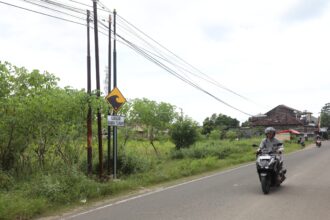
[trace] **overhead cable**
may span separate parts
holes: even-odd
[[[56,9],[51,8],[37,3],[35,3],[29,0],[22,0],[20,1],[26,2],[33,5],[43,8],[53,11],[63,14],[82,20],[86,20],[85,18],[79,17],[66,12],[61,11]]]
[[[246,100],[250,101],[249,99],[242,95],[241,95],[222,85],[218,82],[207,75],[195,67],[190,64],[186,61],[165,47],[155,40],[145,33],[125,19],[119,15],[118,16],[118,17],[133,27],[138,31],[155,43],[162,48],[187,65],[196,71],[208,78],[208,80],[204,78],[201,79],[203,79],[230,92]]]
[[[233,106],[222,100],[216,96],[192,82],[183,77],[175,71],[170,68],[158,60],[151,56],[134,44],[128,41],[119,35],[117,33],[117,37],[118,37],[126,43],[126,45],[127,45],[140,54],[149,60],[162,68],[174,76],[178,78],[184,82],[201,91],[212,97],[218,101],[229,107],[238,111],[246,115],[251,116],[253,115],[248,113],[247,113]]]
[[[67,19],[52,15],[47,14],[45,13],[30,9],[15,5],[1,1],[0,2],[0,3],[8,5],[14,7],[28,11],[39,14],[50,17],[65,21],[81,25],[86,26],[85,24],[74,21]]]

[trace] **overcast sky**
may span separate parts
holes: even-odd
[[[103,4],[112,11],[116,9],[119,16],[125,19],[162,45],[209,77],[218,82],[224,89],[213,85],[186,73],[181,73],[214,97],[198,90],[180,80],[119,42],[117,43],[118,75],[117,85],[126,99],[141,98],[145,97],[151,100],[167,102],[181,108],[185,114],[200,123],[214,113],[227,115],[243,122],[247,120],[249,116],[267,112],[278,105],[283,104],[298,110],[307,110],[318,116],[322,107],[329,102],[330,88],[330,67],[329,63],[330,43],[330,0],[220,0],[216,1],[208,0],[168,0],[164,1],[146,0],[135,1],[127,0],[102,0]],[[61,86],[70,86],[78,89],[86,88],[86,27],[25,11],[1,3],[4,2],[48,13],[50,12],[39,8],[20,0],[0,0],[0,59],[30,70],[37,69],[50,72],[59,77]],[[105,78],[105,70],[107,66],[107,36],[100,35],[100,59],[101,83]],[[119,18],[117,32],[121,36],[134,42],[129,32],[125,32],[123,20]],[[62,3],[82,8],[88,7],[68,0],[55,0]],[[92,51],[92,71],[95,76],[94,49]],[[92,0],[75,0],[85,4],[92,5]],[[106,17],[107,13],[99,11],[100,19]],[[223,102],[227,103],[237,109],[226,106]],[[96,88],[94,78],[92,87]],[[29,0],[38,4],[38,0]],[[84,19],[78,22],[84,23]]]

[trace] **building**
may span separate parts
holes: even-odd
[[[309,136],[313,136],[317,130],[317,125],[318,119],[312,116],[312,113],[307,111],[300,111],[284,105],[279,105],[268,112],[264,114],[257,115],[249,118],[249,122],[252,127],[268,127],[270,126],[275,128],[278,130],[282,130],[293,129],[303,134],[307,134]]]

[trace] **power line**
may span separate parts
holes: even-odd
[[[31,12],[42,15],[57,19],[68,22],[84,26],[88,26],[84,23],[80,23],[72,20],[67,19],[52,15],[48,14],[38,11],[23,7],[15,5],[1,1],[0,2],[0,3],[17,8]],[[99,30],[98,32],[105,36],[107,36],[109,35]],[[108,29],[106,29],[101,27],[101,29],[106,30]],[[91,29],[94,29],[92,26]]]
[[[121,38],[123,44],[129,47],[134,50],[147,59],[157,65],[184,82],[201,91],[212,97],[222,103],[229,107],[238,111],[244,114],[251,116],[251,115],[227,103],[211,93],[201,87],[196,83],[192,82],[192,80],[188,79],[177,72],[156,58],[157,57],[177,68],[187,71],[189,71],[171,61],[159,52],[160,56],[157,55],[149,51],[144,49],[129,41],[117,34],[117,36]],[[39,14],[66,21],[69,22],[85,26],[87,25],[67,19],[56,16],[51,15],[30,9],[0,1],[1,3],[18,8]],[[49,4],[54,4],[58,7],[65,8],[72,11],[72,7],[57,2],[46,0],[40,0]],[[138,38],[142,39],[146,44],[155,50],[155,49],[150,43],[138,36]],[[31,3],[30,1],[25,0],[23,1],[42,7],[46,7],[35,3]],[[99,21],[99,23],[103,25],[103,30],[108,30],[108,27]],[[63,12],[47,7],[47,9],[61,13]],[[100,31],[103,35],[107,36],[109,35]],[[155,41],[157,44],[159,43]],[[78,9],[81,10],[83,9]]]
[[[213,84],[234,94],[246,100],[250,101],[249,99],[229,89],[222,85],[218,82],[207,75],[181,58],[155,40],[135,26],[119,15],[117,16],[138,31],[151,40],[159,46],[164,49],[178,59],[196,71],[201,74],[207,77],[209,80],[202,78],[203,79]],[[198,77],[200,78],[202,77]]]
[[[70,1],[78,4],[92,8],[94,8],[92,6],[87,4],[83,3],[73,0],[68,0]]]
[[[38,0],[44,2],[48,4],[53,5],[57,7],[63,8],[69,10],[79,13],[86,15],[86,10],[84,9],[78,8],[71,5],[66,5],[62,3],[57,1],[45,0]]]
[[[170,61],[165,58],[163,58],[154,54],[149,51],[139,47],[118,34],[115,35],[118,37],[123,41],[120,42],[134,50],[141,55],[147,59],[160,67],[184,82],[201,91],[212,97],[218,101],[224,104],[229,107],[249,116],[252,116],[252,114],[247,113],[231,105],[224,101],[219,98],[201,87],[196,83],[195,83],[179,74],[179,73],[169,67],[160,61],[155,58],[155,56],[168,62],[171,63]],[[99,23],[106,28],[108,28],[106,25],[101,22]]]
[[[39,14],[50,17],[65,21],[81,25],[86,26],[85,24],[74,21],[67,19],[52,15],[51,15],[41,12],[30,9],[15,5],[1,1],[0,2],[0,3],[11,6],[17,8],[31,12]]]
[[[117,33],[117,36],[123,40],[126,44],[127,45],[140,54],[149,60],[162,68],[168,72],[181,80],[186,83],[199,90],[212,97],[218,101],[229,107],[238,111],[246,115],[251,116],[253,115],[248,113],[247,113],[231,105],[224,101],[219,98],[201,87],[187,79],[182,76],[175,71],[170,68],[158,60],[157,60],[148,54],[142,49],[130,42],[125,39],[119,35]]]
[[[78,4],[89,7],[90,8],[94,8],[92,7],[94,6],[83,3],[73,0],[68,0],[77,4]],[[110,10],[106,10],[103,8],[97,8],[98,10],[106,12],[110,12]]]
[[[68,13],[58,10],[52,8],[36,3],[33,2],[28,0],[20,0],[22,1],[36,6],[47,9],[53,11],[63,14],[76,18],[82,20],[87,20],[84,18],[82,18]]]

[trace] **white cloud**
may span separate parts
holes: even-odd
[[[302,0],[298,1],[291,7],[288,10],[284,15],[283,19],[288,22],[296,22],[303,21],[319,17],[320,16],[326,11],[328,6],[329,6],[329,1],[327,0]]]

